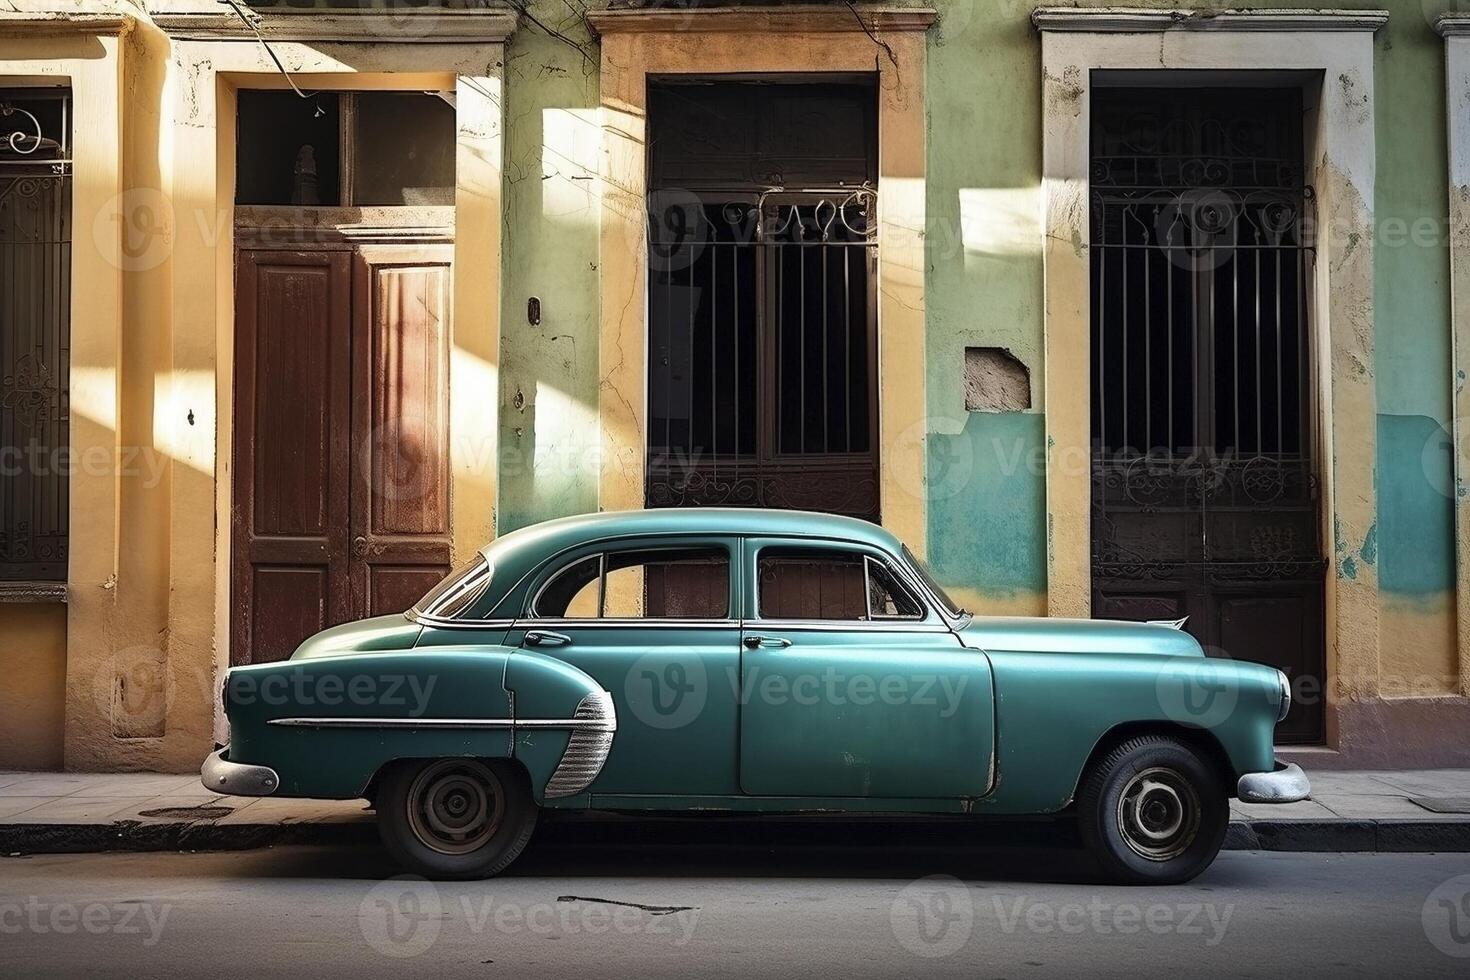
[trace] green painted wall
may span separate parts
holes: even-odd
[[[500,471],[498,527],[500,533],[553,517],[597,510],[597,418],[599,306],[598,255],[600,126],[597,46],[583,20],[560,0],[535,0],[528,9],[540,26],[526,18],[508,47],[506,65],[506,150],[504,276],[500,385]],[[528,300],[540,299],[541,321],[538,327],[528,321]]]
[[[928,309],[928,374],[932,464],[955,457],[971,458],[972,486],[966,493],[941,480],[931,489],[930,535],[936,572],[944,581],[1007,605],[1031,598],[1040,612],[1046,587],[1044,544],[1044,476],[1031,467],[1008,468],[1007,460],[1039,450],[1044,440],[1043,341],[1039,211],[1041,81],[1039,40],[1029,23],[1030,3],[987,5],[958,0],[939,3],[942,19],[931,40],[928,86],[930,119]],[[1376,38],[1377,153],[1375,286],[1379,517],[1376,541],[1340,543],[1355,562],[1377,561],[1384,591],[1419,596],[1443,593],[1454,586],[1453,525],[1449,447],[1450,380],[1444,49],[1430,22],[1451,0],[1359,1],[1330,6],[1389,9],[1391,22]],[[961,383],[964,346],[1005,346],[1032,369],[1034,407],[1027,418],[965,416]],[[1221,9],[1242,4],[1199,3],[1189,6]],[[1248,6],[1304,6],[1288,1]],[[1149,7],[1178,5],[1144,0]]]
[[[1040,210],[1041,101],[1040,42],[1028,20],[1033,3],[938,0],[941,18],[930,38],[927,310],[931,558],[939,577],[996,608],[1045,609],[1045,518],[1043,345]],[[511,529],[549,516],[596,509],[597,249],[596,49],[585,26],[561,0],[536,0],[530,12],[567,41],[527,22],[512,42],[507,63],[507,227],[501,387],[500,528]],[[1387,7],[1391,23],[1376,39],[1377,147],[1375,304],[1379,517],[1374,541],[1338,542],[1341,557],[1377,565],[1386,593],[1441,598],[1454,585],[1453,526],[1449,446],[1450,375],[1443,43],[1429,25],[1443,0],[1334,0],[1333,7]],[[1024,413],[974,414],[965,412],[962,382],[966,346],[1005,347],[1031,369],[1033,407]],[[543,324],[528,325],[525,302],[533,295],[542,299]],[[1253,6],[1302,6],[1297,0]]]

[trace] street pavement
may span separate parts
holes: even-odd
[[[0,857],[0,972],[7,976],[367,976],[424,972],[453,977],[618,977],[798,975],[804,980],[881,976],[994,978],[1067,977],[1464,977],[1470,974],[1470,854],[1225,852],[1207,873],[1187,886],[1131,888],[1099,884],[1083,854],[1062,843],[972,846],[952,831],[917,836],[797,824],[754,834],[749,823],[712,821],[671,833],[666,844],[605,824],[588,836],[567,826],[539,836],[509,875],[492,881],[445,884],[400,877],[375,845],[291,846],[222,853],[102,853]]]

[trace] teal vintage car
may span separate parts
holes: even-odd
[[[505,869],[527,844],[540,809],[958,814],[973,818],[1074,813],[1083,837],[1112,878],[1138,883],[1186,881],[1211,864],[1226,833],[1229,799],[1282,803],[1306,798],[1309,786],[1300,768],[1275,762],[1272,731],[1291,705],[1286,676],[1267,666],[1207,658],[1181,625],[974,616],[956,606],[910,551],[881,527],[849,518],[783,511],[692,509],[597,514],[552,521],[504,535],[450,575],[406,613],[340,626],[305,640],[289,661],[230,669],[223,692],[231,739],[202,766],[204,786],[224,794],[371,800],[387,850],[415,873],[444,878],[486,877]]]

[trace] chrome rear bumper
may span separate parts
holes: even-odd
[[[279,778],[276,772],[268,767],[236,763],[224,758],[229,749],[227,745],[208,756],[201,767],[201,781],[205,788],[220,794],[244,796],[266,796],[272,794],[279,786]]]
[[[1297,764],[1278,764],[1274,772],[1248,773],[1240,777],[1237,788],[1237,797],[1242,803],[1290,803],[1307,799],[1310,793],[1310,783],[1305,773]]]

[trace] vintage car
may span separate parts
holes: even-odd
[[[525,847],[542,807],[652,812],[845,812],[1003,816],[1074,813],[1083,838],[1111,878],[1134,883],[1184,882],[1211,864],[1226,835],[1229,799],[1283,803],[1306,798],[1309,784],[1299,767],[1275,762],[1272,731],[1291,705],[1287,678],[1274,668],[1207,657],[1180,625],[974,616],[956,606],[907,547],[879,526],[848,518],[782,511],[691,509],[596,514],[552,521],[504,535],[442,581],[409,612],[331,628],[303,642],[288,662],[233,667],[223,686],[231,739],[202,766],[203,785],[222,794],[371,800],[387,850],[404,866],[429,877],[474,878],[502,872]]]

